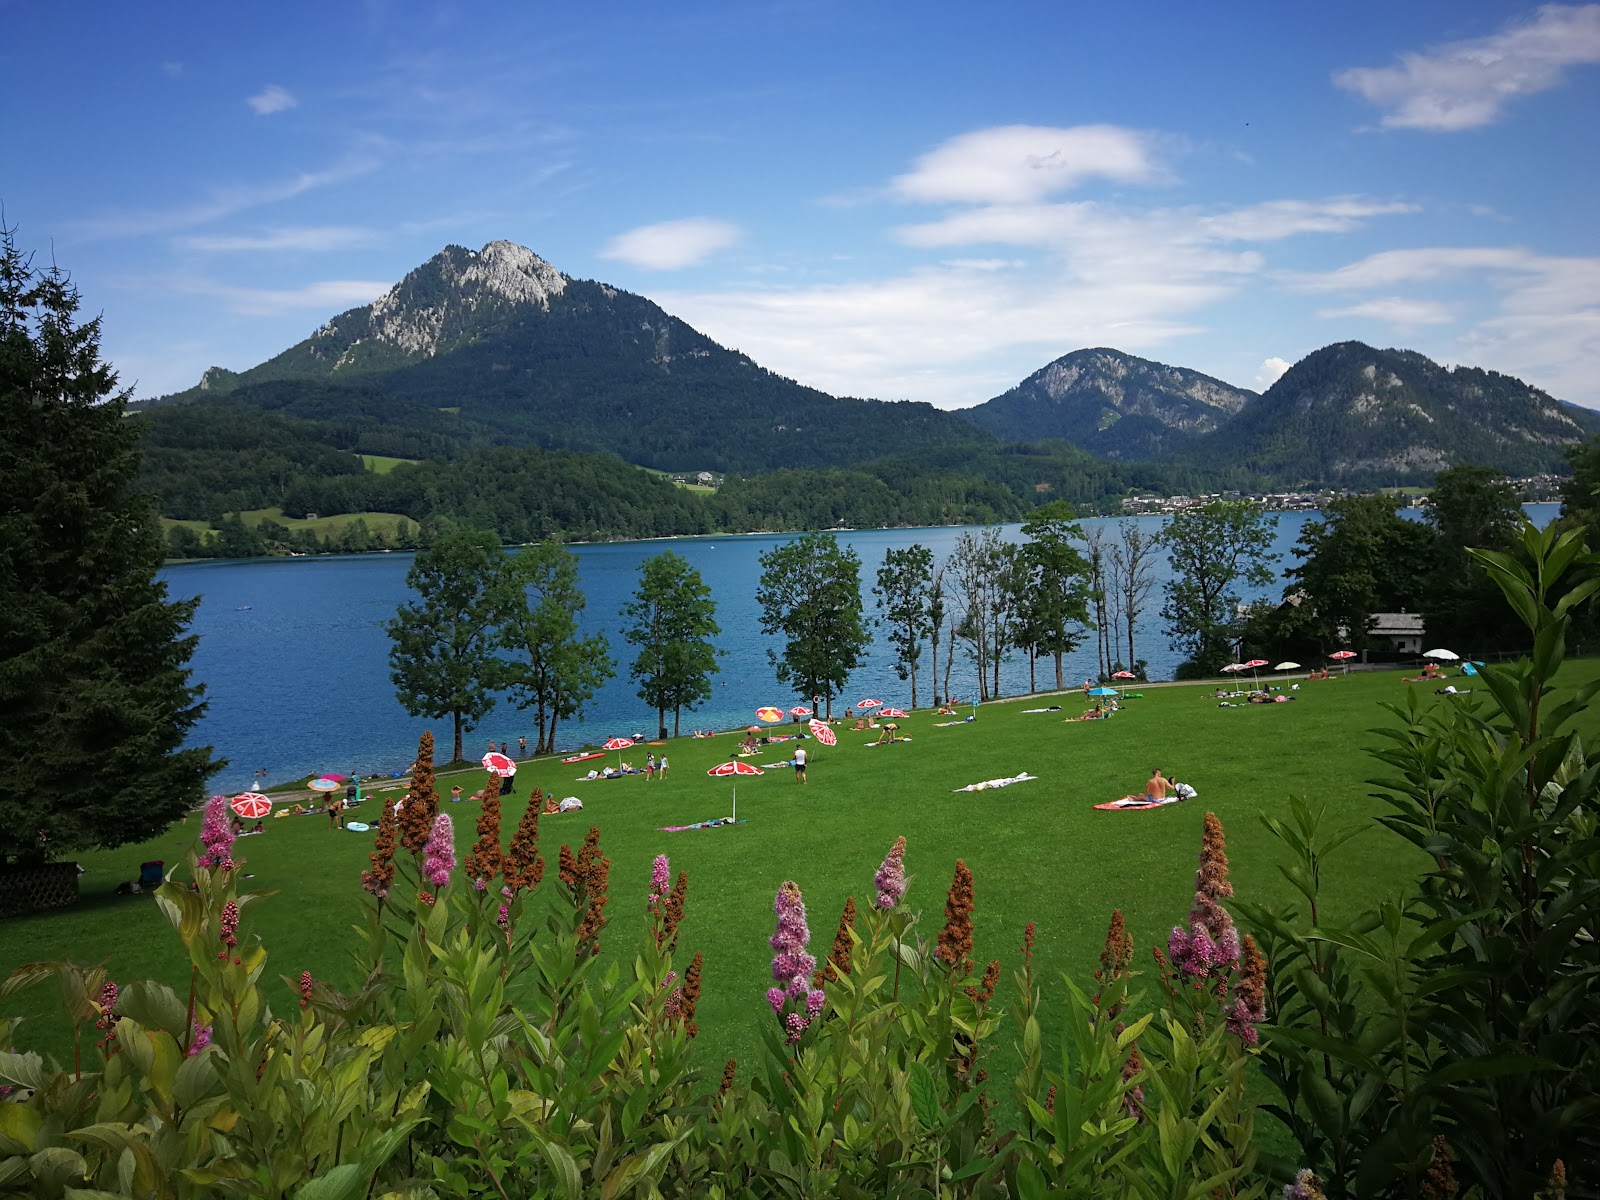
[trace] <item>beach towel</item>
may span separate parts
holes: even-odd
[[[1039,708],[1020,710],[1025,714],[1041,713],[1061,711],[1061,706],[1057,705],[1046,708]]]
[[[595,752],[579,754],[564,758],[561,760],[563,764],[571,764],[598,758],[605,757],[604,752],[597,751]]]
[[[939,728],[956,726],[960,726],[972,722],[974,718],[969,716],[961,720],[957,720],[935,723],[934,727]]]
[[[1016,776],[989,780],[951,790],[955,792],[973,792],[1003,788],[1018,783],[1037,780],[1037,777],[1024,772]]]
[[[764,764],[759,764],[760,769],[788,768],[792,768],[794,764],[793,760],[785,760],[777,762]]]
[[[913,739],[909,736],[896,738],[893,742],[876,742],[862,743],[869,748],[882,745],[897,745],[905,743],[910,743]]]
[[[1113,801],[1093,806],[1096,810],[1123,811],[1145,810],[1178,803],[1178,797],[1174,796],[1158,799],[1153,799],[1143,795],[1134,796],[1130,795]]]
[[[693,830],[715,828],[737,824],[748,823],[744,818],[735,821],[732,817],[719,818],[693,824],[678,826],[658,827],[658,831],[665,832],[680,832]]]

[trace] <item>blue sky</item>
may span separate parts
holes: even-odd
[[[1259,388],[1313,348],[1351,338],[1517,374],[1565,399],[1600,408],[1600,4],[1544,7],[1464,3],[1158,5],[875,3],[477,4],[39,5],[0,0],[8,36],[0,51],[0,200],[21,241],[72,271],[89,311],[105,313],[104,349],[141,396],[187,387],[212,363],[241,370],[300,340],[334,313],[371,300],[446,243],[522,242],[566,273],[634,290],[774,370],[839,394],[918,399],[949,407],[984,401],[1069,350],[1105,344]]]

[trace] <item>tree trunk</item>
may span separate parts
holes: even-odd
[[[454,719],[454,748],[452,761],[460,761],[463,756],[463,713],[458,709],[452,714]]]
[[[674,716],[673,737],[676,738],[679,736],[679,732],[681,717],[681,706],[677,706],[674,711]]]
[[[658,735],[665,730],[665,710],[664,706],[658,706]]]
[[[934,628],[931,643],[932,660],[931,665],[931,675],[933,690],[932,705],[936,708],[940,706],[940,682],[938,670],[938,647],[940,630]]]
[[[547,753],[554,753],[557,721],[557,717],[554,711],[552,711],[549,718],[549,731],[547,743],[548,747]]]
[[[1065,689],[1064,683],[1063,654],[1058,651],[1054,654],[1055,677],[1056,689],[1060,691]]]
[[[1127,619],[1127,634],[1128,656],[1127,669],[1133,672],[1135,663],[1134,638],[1134,616],[1130,613]]]
[[[1036,676],[1036,664],[1037,660],[1034,648],[1030,647],[1029,652],[1030,685],[1029,688],[1030,694],[1037,693]]]

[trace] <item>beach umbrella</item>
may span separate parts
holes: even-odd
[[[1460,656],[1450,650],[1442,648],[1437,648],[1423,652],[1422,657],[1442,661],[1458,661]]]
[[[307,785],[309,790],[325,793],[338,790],[341,785],[339,781],[329,777],[322,777],[310,781]]]
[[[507,778],[515,775],[517,770],[516,764],[509,756],[495,752],[491,752],[484,755],[481,761],[484,768],[488,771],[502,778]]]
[[[1252,671],[1253,675],[1260,668],[1268,665],[1267,660],[1256,658],[1247,661],[1241,664],[1241,669],[1248,669]],[[1260,679],[1256,678],[1257,687]]]
[[[858,702],[856,706],[859,709],[866,709],[870,708],[881,707],[883,702],[879,700],[870,698]]]
[[[729,761],[717,765],[709,769],[707,775],[713,777],[736,777],[740,775],[747,775],[758,776],[765,773],[759,768],[746,762],[735,761]],[[732,816],[736,821],[736,784],[733,789],[732,802]]]
[[[1134,673],[1124,670],[1112,674],[1111,678],[1115,679],[1134,680],[1138,677]]]
[[[822,744],[828,746],[834,746],[837,742],[837,737],[835,732],[829,725],[822,721],[814,719],[808,723],[808,727],[814,738]]]
[[[881,708],[876,715],[883,718],[905,718],[909,715],[904,711],[897,708]]]
[[[754,725],[747,727],[747,733],[759,733],[763,731],[761,726]]]
[[[1100,697],[1115,696],[1119,694],[1115,688],[1103,686],[1090,689],[1086,694],[1091,697]]]
[[[782,720],[784,714],[780,709],[770,706],[760,708],[756,712],[757,718],[765,722],[774,723]]]
[[[324,773],[318,778],[335,780],[337,782],[344,783],[349,781],[349,777],[341,774],[333,773]]]
[[[1301,664],[1290,661],[1286,661],[1278,664],[1273,668],[1276,671],[1296,670],[1301,669]]]
[[[1231,663],[1221,667],[1220,672],[1230,674],[1235,673],[1243,669],[1243,663]]]
[[[1328,656],[1331,660],[1344,661],[1358,657],[1355,652],[1348,650],[1341,650],[1332,653]]]
[[[619,767],[621,762],[620,753],[623,750],[635,744],[632,738],[611,738],[604,744],[603,749],[608,751],[615,750],[619,752]]]
[[[802,706],[796,706],[788,710],[788,714],[797,717],[809,717],[813,715],[813,709]]]
[[[272,800],[266,796],[252,791],[238,795],[230,802],[230,808],[243,819],[257,820],[264,818],[272,811]]]

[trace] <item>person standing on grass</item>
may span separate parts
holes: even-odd
[[[329,818],[329,829],[343,828],[344,824],[344,800],[336,794],[332,794],[327,805],[327,811]]]
[[[647,755],[645,771],[647,781],[654,781],[656,770],[656,760],[653,751]]]
[[[664,780],[668,769],[668,757],[664,754],[659,759],[657,765],[657,778]]]
[[[802,746],[794,752],[793,762],[796,781],[801,784],[807,783],[807,752]]]

